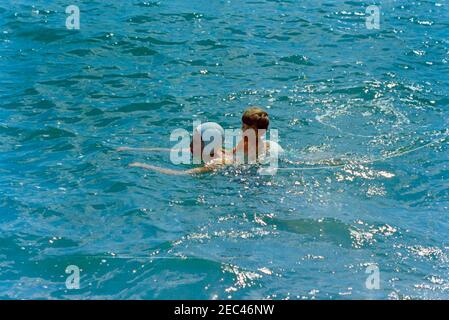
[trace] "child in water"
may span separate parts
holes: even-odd
[[[212,152],[202,167],[186,170],[175,170],[162,168],[144,163],[135,162],[128,165],[131,167],[138,167],[157,171],[162,173],[176,175],[182,175],[209,172],[217,169],[225,165],[239,164],[243,162],[250,163],[256,162],[265,156],[274,147],[278,147],[277,152],[282,151],[282,148],[275,142],[267,142],[263,138],[269,125],[269,120],[268,113],[257,107],[251,107],[244,112],[242,118],[242,139],[233,150],[227,150],[222,147]],[[222,138],[220,146],[222,146],[224,138],[224,131],[222,127],[216,123],[208,122],[201,125],[195,129],[193,140],[190,145],[190,152],[194,155],[193,143],[198,140],[201,144],[199,148],[202,156],[204,149],[207,145],[205,137],[206,131],[209,136],[214,133]],[[117,151],[173,151],[169,149],[153,148],[136,148],[120,147]]]
[[[257,107],[251,107],[244,112],[242,116],[242,133],[243,135],[241,140],[233,150],[233,153],[239,157],[244,157],[245,161],[243,162],[254,162],[260,160],[261,157],[265,156],[270,149],[270,143],[263,140],[269,125],[269,120],[268,113]]]

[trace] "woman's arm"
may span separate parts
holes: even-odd
[[[152,170],[162,173],[172,175],[186,175],[198,173],[202,173],[209,172],[213,170],[213,168],[209,167],[200,167],[192,169],[186,170],[175,170],[163,168],[143,163],[138,162],[134,162],[129,165],[131,167],[137,167],[145,169]]]
[[[187,149],[181,149],[161,148],[156,148],[158,147],[152,148],[142,148],[124,147],[119,147],[115,150],[119,152],[124,151],[128,151],[147,152],[179,152],[181,151],[190,152],[190,149],[186,148]]]

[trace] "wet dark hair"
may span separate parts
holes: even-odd
[[[254,127],[257,129],[264,129],[264,130],[268,129],[269,124],[269,120],[268,113],[260,108],[256,107],[253,107],[249,108],[243,113],[242,120],[243,123],[249,126]]]

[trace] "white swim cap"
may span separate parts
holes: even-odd
[[[208,134],[211,135],[215,133],[217,133],[222,136],[224,136],[224,131],[223,129],[218,123],[214,122],[205,122],[196,127],[195,132],[199,133],[201,137],[207,132],[205,131],[209,131]],[[214,132],[209,132],[212,131]]]
[[[193,134],[199,134],[201,138],[201,140],[205,142],[210,140],[210,138],[203,139],[204,136],[206,132],[209,137],[212,136],[221,136],[224,140],[224,134],[225,136],[224,130],[218,123],[214,122],[208,122],[198,125],[195,129],[195,133]]]

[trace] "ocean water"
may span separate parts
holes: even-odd
[[[225,1],[140,0],[126,1],[75,1],[80,9],[80,30],[68,30],[65,25],[67,1],[0,1],[0,299],[445,299],[449,298],[449,188],[448,119],[449,1],[283,1],[279,0]],[[271,128],[279,130],[280,143],[286,151],[276,176],[260,176],[255,168],[230,168],[199,176],[169,176],[127,166],[136,160],[174,169],[166,153],[116,152],[118,146],[171,147],[170,134],[176,128],[191,130],[193,120],[220,122],[224,128],[239,128],[242,111],[249,105],[259,105],[270,113]],[[380,29],[368,29],[365,23],[367,5],[380,6]],[[66,288],[66,267],[72,265],[80,269],[79,289]],[[379,286],[365,285],[371,275],[379,275]]]

